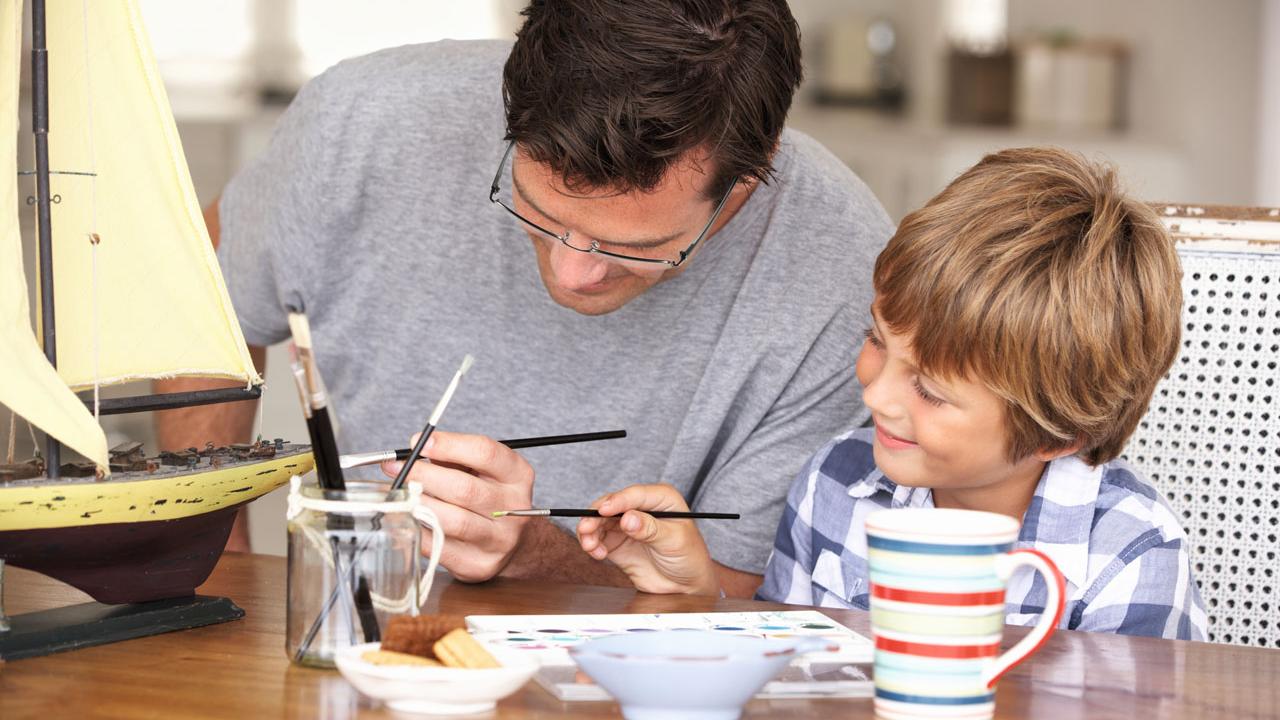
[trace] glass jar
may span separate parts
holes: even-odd
[[[345,491],[324,490],[293,477],[288,502],[288,573],[286,650],[292,661],[309,666],[334,667],[334,654],[342,648],[379,640],[389,616],[417,613],[428,595],[445,537],[432,510],[419,503],[420,489],[416,482],[391,493],[386,483],[349,482]],[[419,577],[420,536],[423,527],[431,531],[432,551],[426,571]]]

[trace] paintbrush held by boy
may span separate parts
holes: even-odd
[[[1113,171],[1061,150],[1028,148],[990,154],[903,222],[875,263],[872,315],[855,368],[873,424],[833,439],[817,452],[793,482],[758,597],[768,601],[868,609],[870,583],[864,520],[874,510],[905,507],[953,508],[1001,513],[1022,521],[1017,547],[1039,550],[1055,562],[1067,582],[1061,628],[1203,640],[1208,621],[1191,572],[1186,535],[1160,494],[1119,456],[1180,347],[1180,265],[1171,241],[1151,209],[1121,194]],[[688,510],[683,498],[669,485],[630,486],[593,504],[605,518],[585,518],[577,525],[581,547],[593,557],[618,564],[640,589],[652,592],[716,593],[720,587],[698,528],[690,520],[656,520],[644,510]],[[1006,621],[1033,625],[1045,610],[1044,591],[1025,567],[1011,577],[1005,597]]]

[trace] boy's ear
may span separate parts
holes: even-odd
[[[1046,448],[1036,451],[1033,455],[1039,460],[1045,462],[1050,462],[1057,459],[1075,454],[1081,450],[1084,443],[1083,439],[1078,439],[1068,446],[1053,448]]]

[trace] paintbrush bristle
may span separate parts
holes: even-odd
[[[428,425],[433,426],[437,425],[442,414],[459,384],[461,379],[474,361],[473,355],[467,354],[447,387],[445,392],[436,405],[429,419]]]
[[[288,320],[291,332],[295,345],[301,350],[308,350],[312,349],[311,335],[308,321],[306,315],[299,313],[289,313]]]
[[[498,518],[507,516],[509,513],[506,511],[495,511],[491,513],[491,518]]]

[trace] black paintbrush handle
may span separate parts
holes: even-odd
[[[740,514],[734,513],[668,511],[643,511],[655,518],[664,519],[740,519]],[[600,513],[594,509],[564,508],[552,508],[547,512],[550,517],[601,517]]]
[[[413,464],[421,457],[421,453],[427,441],[436,428],[429,422],[425,427],[414,447],[402,459],[398,450],[396,458],[406,460],[390,488],[391,493],[404,487]]]
[[[536,437],[499,440],[501,444],[513,449],[517,449],[592,441],[624,438],[628,435],[625,430],[608,431]],[[396,460],[403,461],[407,459],[412,451],[406,448],[396,450]]]
[[[365,576],[361,575],[356,581],[355,596],[355,606],[365,642],[380,642],[380,631],[369,588],[368,582]]]
[[[341,468],[333,427],[326,407],[313,409],[312,416],[308,422],[309,428],[312,432],[313,449],[317,465],[317,473],[320,486],[327,490],[345,490],[345,481]]]
[[[502,440],[498,442],[513,449],[517,449],[601,440],[625,438],[627,434],[625,430],[606,431],[548,436]]]

